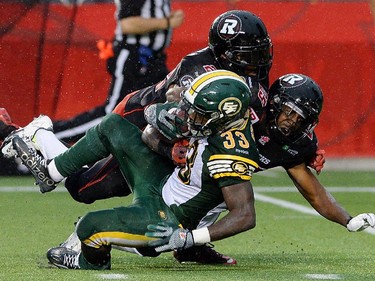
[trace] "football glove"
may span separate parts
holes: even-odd
[[[147,228],[152,232],[147,232],[145,235],[149,237],[156,238],[162,238],[160,239],[151,241],[147,244],[151,247],[155,247],[156,252],[164,252],[171,251],[177,249],[186,249],[194,246],[194,241],[193,236],[191,231],[186,229],[180,228],[176,229],[172,226],[162,222],[156,225],[150,224]]]
[[[325,159],[324,154],[326,153],[325,150],[319,149],[316,152],[315,156],[312,158],[310,163],[309,164],[310,167],[316,170],[317,175],[319,175],[324,166],[326,160]]]
[[[375,227],[375,214],[371,213],[363,213],[365,214],[360,214],[350,220],[347,225],[347,229],[351,232],[361,231],[367,228],[368,227]]]
[[[165,137],[169,140],[177,139],[182,137],[181,126],[185,122],[176,115],[177,107],[177,103],[168,103],[166,104],[153,104],[147,107],[144,112],[145,118],[148,124],[152,125],[155,128]]]
[[[172,148],[172,159],[175,165],[178,166],[184,166],[186,162],[186,158],[185,158],[187,151],[189,143],[188,141],[183,139],[175,143]]]

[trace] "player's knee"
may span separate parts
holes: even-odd
[[[94,213],[90,212],[88,213],[80,219],[76,227],[77,236],[78,236],[81,241],[83,241],[87,238],[94,234],[95,230],[97,225],[96,225],[98,221],[95,217]]]

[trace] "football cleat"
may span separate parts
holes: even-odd
[[[78,237],[76,232],[74,231],[64,242],[60,244],[60,247],[64,247],[71,250],[76,251],[74,252],[80,253],[81,249],[81,242]]]
[[[17,156],[17,154],[12,144],[12,139],[16,136],[22,138],[27,145],[35,147],[36,150],[40,150],[35,140],[35,135],[38,130],[43,129],[51,131],[53,130],[53,125],[51,119],[47,116],[41,115],[33,120],[33,121],[23,128],[19,128],[19,129],[14,131],[5,138],[3,143],[2,150],[3,155],[7,158],[11,158]]]
[[[5,108],[0,108],[0,145],[1,147],[2,143],[4,140],[9,134],[15,130],[19,129],[19,125],[13,123],[9,114]]]
[[[175,259],[180,263],[190,262],[194,262],[202,264],[214,264],[233,265],[238,264],[236,260],[228,256],[226,256],[214,250],[212,246],[206,244],[201,246],[196,246],[186,249],[178,250],[174,250],[173,254]]]
[[[56,267],[66,269],[80,269],[79,263],[79,259],[80,253],[77,252],[73,250],[63,247],[56,247],[48,250],[47,254],[47,258],[49,262],[56,266]]]
[[[14,136],[12,140],[13,146],[15,150],[17,155],[32,174],[36,180],[36,184],[40,186],[40,191],[43,193],[51,191],[56,188],[58,183],[51,179],[48,172],[47,165],[48,165],[47,160],[37,153],[37,152],[34,148],[30,147],[18,136]]]

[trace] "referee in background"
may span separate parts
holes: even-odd
[[[116,8],[115,17],[117,22],[112,43],[108,43],[101,41],[97,44],[100,51],[100,57],[107,60],[107,69],[112,78],[107,98],[105,103],[90,110],[82,113],[68,120],[58,120],[53,123],[55,133],[58,138],[69,143],[74,142],[84,135],[89,128],[99,124],[102,118],[113,110],[116,105],[128,94],[136,90],[155,84],[165,78],[169,71],[166,64],[166,56],[165,49],[169,46],[173,29],[178,27],[184,22],[184,12],[181,10],[171,11],[171,1],[167,0],[115,0]]]

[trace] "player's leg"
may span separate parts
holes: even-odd
[[[71,195],[75,200],[86,204],[90,204],[96,201],[113,197],[120,197],[129,195],[131,191],[124,178],[119,168],[118,161],[112,156],[111,156],[96,162],[93,166],[81,169],[80,171],[68,177],[65,182],[65,186]]]
[[[52,186],[66,177],[78,171],[84,166],[90,163],[93,163],[112,154],[119,160],[121,169],[126,178],[129,185],[132,186],[139,183],[144,183],[151,178],[155,178],[160,179],[171,171],[171,165],[167,167],[161,166],[160,156],[150,150],[141,140],[141,131],[136,127],[120,116],[116,114],[108,114],[99,125],[89,129],[85,136],[66,151],[56,157],[50,162],[40,158],[34,151],[30,151],[27,146],[18,139],[14,138],[13,143],[18,152],[18,154],[24,163],[31,171],[39,184],[48,183],[48,186]],[[157,158],[155,166],[149,166],[143,164],[150,159],[152,159]],[[149,176],[145,177],[138,174],[141,169],[149,169]],[[157,172],[155,167],[158,167]]]
[[[148,231],[147,225],[152,224],[156,224],[162,221],[174,224],[177,228],[179,223],[166,205],[165,205],[160,196],[154,196],[150,195],[145,197],[140,197],[131,205],[127,207],[122,207],[106,210],[91,212],[81,218],[77,225],[76,231],[81,242],[81,253],[62,247],[53,248],[48,251],[47,256],[50,262],[59,267],[75,269],[110,269],[111,259],[110,253],[112,244],[122,247],[138,247],[140,250],[144,248],[150,250],[147,243],[152,239],[144,235]],[[154,257],[158,255],[155,251]]]

